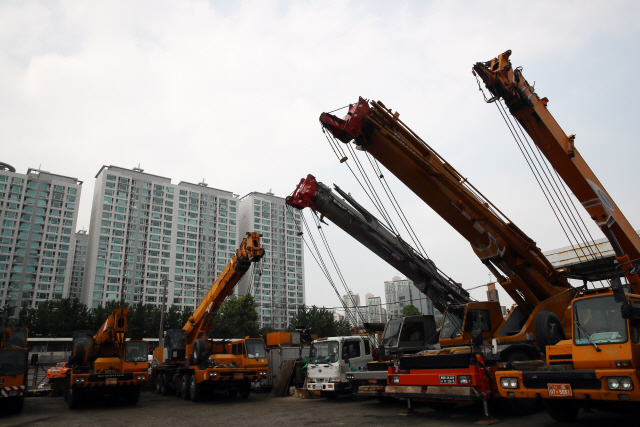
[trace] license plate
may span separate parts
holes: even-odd
[[[570,384],[548,384],[548,391],[550,397],[572,397],[572,392]]]
[[[440,384],[456,384],[456,380],[455,375],[440,375]]]
[[[234,373],[233,379],[236,380],[242,380],[244,379],[244,375],[241,373]]]
[[[105,381],[106,385],[117,385],[117,378],[107,378]]]

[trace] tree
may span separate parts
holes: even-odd
[[[294,331],[296,326],[304,326],[313,334],[317,334],[320,338],[325,337],[345,335],[350,335],[350,326],[346,320],[336,321],[332,312],[323,307],[319,308],[315,305],[311,307],[303,305],[291,319],[290,324],[290,330]]]
[[[411,304],[407,304],[409,305],[404,306],[402,312],[402,316],[404,317],[409,316],[420,315],[422,314],[418,308]]]
[[[233,296],[224,301],[214,320],[214,324],[210,332],[209,336],[215,338],[243,338],[247,336],[258,336],[259,332],[258,325],[258,316],[255,301],[252,295],[248,294],[239,298]]]

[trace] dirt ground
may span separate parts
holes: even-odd
[[[129,425],[138,427],[179,426],[195,427],[208,425],[225,426],[266,426],[273,427],[302,426],[400,426],[405,427],[413,425],[458,426],[472,426],[482,418],[482,408],[478,405],[461,405],[449,412],[437,412],[425,406],[416,406],[416,414],[411,416],[401,415],[406,409],[406,402],[383,404],[375,400],[354,400],[347,396],[334,400],[327,400],[322,398],[304,399],[293,397],[274,398],[265,393],[252,393],[247,400],[216,397],[207,401],[195,403],[171,396],[163,396],[149,392],[143,392],[137,405],[127,406],[119,402],[106,400],[85,405],[71,412],[62,397],[31,397],[26,399],[23,413],[18,415],[0,415],[0,426],[73,427],[109,426],[114,427]],[[581,413],[575,425],[584,426],[636,426],[640,423],[637,415],[593,411],[593,413]],[[514,417],[498,412],[493,415],[501,420],[500,426],[526,427],[531,426],[542,427],[558,425],[543,411],[530,416]]]

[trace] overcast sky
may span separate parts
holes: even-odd
[[[206,181],[210,186],[243,195],[256,190],[284,197],[291,193],[300,179],[310,173],[326,184],[337,184],[374,212],[345,165],[339,164],[321,132],[318,117],[322,113],[356,102],[359,96],[380,101],[400,114],[403,120],[545,250],[569,245],[496,108],[485,103],[470,69],[475,62],[486,61],[511,48],[513,66],[523,66],[524,76],[532,83],[566,133],[577,135],[575,145],[635,228],[640,228],[639,187],[636,177],[640,123],[636,116],[640,89],[634,74],[640,67],[640,3],[636,1],[498,1],[492,2],[418,1],[294,1],[0,1],[0,159],[24,174],[30,166],[84,180],[78,227],[88,229],[95,176],[103,164],[132,168],[139,164],[148,173],[171,177],[174,183]],[[485,284],[490,277],[465,240],[400,183],[390,178],[391,186],[431,259],[445,272],[468,288]],[[323,227],[347,283],[354,292],[384,296],[383,282],[399,274],[334,226]],[[306,271],[306,303],[333,307],[340,304],[336,295],[307,252]],[[485,299],[484,288],[471,292],[477,299]],[[603,235],[592,226],[596,239]]]

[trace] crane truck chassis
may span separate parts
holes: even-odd
[[[511,51],[507,51],[489,61],[474,63],[473,74],[481,79],[493,97],[484,100],[488,103],[503,101],[510,113],[519,123],[608,239],[615,254],[617,266],[611,280],[611,288],[582,289],[571,302],[567,310],[573,332],[571,338],[546,347],[546,363],[542,362],[537,366],[526,364],[495,374],[500,395],[513,401],[540,396],[551,418],[562,422],[571,421],[577,417],[580,406],[601,406],[616,407],[637,404],[640,399],[638,368],[640,361],[639,329],[640,323],[640,276],[640,237],[577,150],[574,135],[567,136],[547,108],[548,98],[540,98],[522,74],[522,67],[513,67],[510,60]],[[624,275],[629,283],[623,287],[620,279]]]
[[[73,354],[70,358],[71,369],[67,371],[67,382],[65,392],[65,398],[70,409],[76,409],[85,398],[99,398],[105,395],[111,395],[115,397],[123,397],[128,404],[136,404],[140,395],[140,390],[148,381],[148,342],[140,340],[125,340],[125,334],[128,330],[127,326],[129,309],[117,308],[111,314],[96,334],[92,335],[86,331],[75,331],[73,339]]]
[[[232,396],[239,394],[243,399],[249,396],[252,382],[258,382],[268,377],[268,364],[264,342],[260,337],[251,337],[229,341],[207,339],[217,313],[225,299],[232,293],[233,289],[252,264],[261,260],[265,252],[260,243],[261,233],[248,232],[233,256],[182,329],[172,329],[167,331],[159,346],[154,351],[154,358],[152,372],[156,382],[156,391],[165,396],[173,392],[186,400],[200,401],[206,393],[216,390],[225,390]]]
[[[27,374],[28,370],[27,357],[27,345],[28,329],[24,328],[6,327],[8,313],[0,307],[0,408],[6,407],[5,411],[9,413],[18,413],[22,411],[25,395],[27,391]]]

